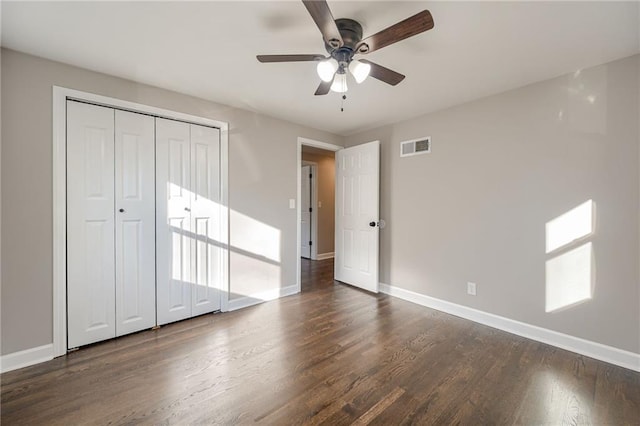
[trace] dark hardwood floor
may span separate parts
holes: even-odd
[[[373,295],[332,281],[333,261],[303,262],[303,293],[231,313],[208,315],[87,347],[49,362],[1,375],[1,420],[3,425],[26,424],[275,424],[460,424],[469,425],[492,424],[589,424],[636,425],[640,423],[640,374],[383,295]]]

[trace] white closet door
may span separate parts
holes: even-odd
[[[155,154],[154,118],[146,115],[117,110],[115,114],[115,201],[116,211],[115,227],[116,249],[116,335],[118,336],[153,327],[156,323],[155,276]]]
[[[68,312],[68,349],[110,338],[115,336],[115,328],[114,201],[114,109],[69,101],[67,105],[67,282]]]
[[[191,204],[190,179],[190,129],[189,124],[171,120],[156,118],[156,229],[157,242],[156,246],[157,264],[157,323],[163,324],[191,317],[192,298],[191,293],[191,249],[192,235],[190,215]]]
[[[192,254],[192,315],[194,316],[219,310],[221,306],[221,279],[223,246],[221,247],[222,236],[221,231],[220,156],[220,135],[218,129],[195,125],[191,125],[191,228],[195,235],[191,242]]]

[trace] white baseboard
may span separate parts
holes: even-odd
[[[26,367],[53,359],[53,343],[4,355],[0,359],[0,371],[2,373]]]
[[[334,258],[334,252],[329,252],[327,253],[318,254],[315,260],[324,260]]]
[[[558,332],[521,322],[446,301],[385,284],[380,282],[380,292],[411,302],[485,325],[573,352],[636,371],[640,371],[640,354],[627,351]]]
[[[228,311],[232,311],[255,305],[267,301],[273,300],[298,293],[300,289],[295,285],[291,286],[272,289],[252,294],[248,296],[230,300],[228,303]]]

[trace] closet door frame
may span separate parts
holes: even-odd
[[[229,252],[228,248],[229,236],[228,179],[228,123],[118,99],[53,85],[52,91],[53,109],[53,275],[53,338],[52,357],[64,355],[67,351],[67,321],[66,284],[67,280],[66,265],[66,252],[67,248],[66,233],[66,204],[67,200],[66,175],[66,108],[67,100],[72,100],[139,113],[217,128],[220,130],[220,169],[221,203],[223,207],[221,218],[221,243],[226,248],[223,252],[222,271],[222,289],[221,311],[227,311],[229,298]]]

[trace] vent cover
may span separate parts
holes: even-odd
[[[400,156],[402,157],[430,153],[431,147],[431,137],[425,137],[417,139],[401,142],[401,149]]]

